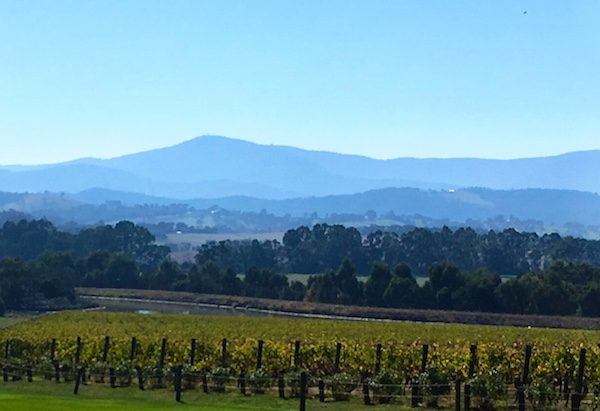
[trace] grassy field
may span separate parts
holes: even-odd
[[[310,274],[291,273],[287,273],[285,274],[289,282],[297,281],[305,285],[307,285],[308,281],[311,276]],[[357,279],[361,282],[366,282],[368,278],[367,276],[358,276]],[[238,278],[242,279],[243,280],[245,276],[245,274],[241,273],[242,274],[238,274]]]
[[[3,328],[11,326],[25,320],[33,318],[33,314],[12,314],[8,316],[0,316],[0,329]]]
[[[291,273],[287,273],[285,274],[289,282],[296,281],[306,285],[311,274]],[[421,286],[427,281],[428,277],[416,277],[417,283]],[[368,280],[368,276],[357,276],[358,281],[362,282],[366,282]],[[242,279],[246,276],[243,274],[238,274],[239,279]],[[318,274],[312,274],[315,275],[320,275]]]
[[[246,396],[237,393],[221,394],[203,394],[199,390],[183,392],[183,403],[175,403],[172,391],[164,390],[142,391],[135,388],[115,389],[99,385],[82,386],[77,396],[73,394],[71,384],[58,384],[46,382],[37,382],[31,383],[18,382],[14,383],[0,383],[0,409],[15,411],[61,411],[65,410],[94,411],[116,410],[129,411],[191,410],[214,411],[247,410],[286,411],[298,411],[298,399],[282,400],[272,395]],[[363,405],[358,401],[322,404],[310,399],[306,407],[311,410],[345,411],[373,409]],[[377,409],[391,409],[392,407],[382,406]],[[394,405],[393,410],[405,409]]]
[[[166,243],[176,244],[187,243],[194,247],[199,246],[207,242],[213,241],[232,240],[251,240],[255,239],[260,241],[271,240],[275,240],[282,241],[285,232],[267,232],[265,233],[183,233],[179,234],[175,233],[169,234],[168,233]]]

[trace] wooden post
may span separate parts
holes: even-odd
[[[82,377],[84,373],[84,368],[80,366],[81,367],[78,367],[76,376],[75,381],[74,392],[73,390],[74,395],[77,395],[79,390],[80,384],[82,380]]]
[[[468,373],[469,378],[472,378],[475,374],[475,372],[477,364],[477,345],[473,344],[470,347],[470,352],[469,371],[469,375]]]
[[[8,373],[8,366],[7,362],[8,362],[10,350],[10,340],[7,339],[5,342],[4,359],[6,363],[5,364],[2,368],[3,376],[3,380],[4,382],[8,382],[9,378]]]
[[[195,364],[196,344],[196,339],[194,338],[191,339],[190,354],[190,366],[192,366],[192,368]]]
[[[285,383],[284,376],[282,372],[280,372],[278,376],[278,390],[279,398],[284,399],[285,397]]]
[[[130,360],[130,361],[134,361],[135,357],[136,357],[137,347],[137,341],[136,337],[132,337],[131,341]]]
[[[140,366],[135,366],[135,367],[138,383],[138,388],[143,391],[144,389],[144,379],[142,370]]]
[[[473,378],[475,374],[477,363],[477,344],[471,344],[470,349],[470,355],[468,377],[469,380]],[[469,411],[471,404],[471,388],[470,383],[466,383],[464,389],[464,407],[465,411]]]
[[[572,411],[579,411],[581,402],[583,398],[583,386],[585,366],[586,354],[586,349],[582,348],[579,355],[579,361],[577,375],[575,385],[575,391],[572,395],[571,401],[572,407]]]
[[[105,364],[108,360],[108,355],[110,347],[110,338],[109,336],[105,336],[102,360]]]
[[[470,411],[471,399],[471,390],[470,383],[466,383],[464,387],[464,410],[466,411]]]
[[[418,403],[422,403],[423,401],[423,393],[422,380],[421,375],[423,375],[426,371],[427,364],[428,358],[429,345],[427,344],[423,344],[422,349],[422,353],[420,369],[419,383],[418,394]]]
[[[238,383],[240,389],[240,393],[243,395],[246,395],[246,377],[243,371],[241,371],[239,376]]]
[[[325,385],[323,380],[321,379],[319,379],[318,384],[319,396],[319,400],[321,403],[325,402]]]
[[[264,341],[262,340],[258,340],[257,351],[257,356],[256,369],[258,370],[262,368],[262,364],[263,350]]]
[[[164,366],[164,363],[166,355],[166,350],[167,340],[166,338],[162,338],[161,342],[161,346],[159,358],[159,367],[161,370]]]
[[[32,382],[33,381],[32,370],[32,369],[31,365],[28,365],[26,370],[27,380],[28,382]]]
[[[362,376],[362,383],[363,399],[364,405],[371,405],[370,395],[369,394],[368,376],[365,372]]]
[[[59,361],[54,360],[53,363],[55,374],[55,379],[56,383],[60,383],[60,366],[58,362]]]
[[[375,369],[375,374],[379,374],[381,370],[382,350],[382,344],[377,344],[376,347]]]
[[[300,352],[301,342],[297,339],[294,344],[294,354],[293,363],[294,369],[296,369],[300,368],[301,364],[300,363]]]
[[[419,406],[419,385],[413,380],[411,383],[411,408],[415,408]]]
[[[461,383],[460,379],[457,378],[455,381],[455,411],[461,411]]]
[[[167,340],[166,338],[162,338],[161,343],[161,347],[158,364],[157,377],[157,382],[159,386],[163,386],[163,372],[164,364],[166,353],[166,346]]]
[[[571,375],[567,374],[564,379],[563,392],[563,399],[564,399],[566,403],[568,403],[570,396],[571,392],[570,383]]]
[[[82,344],[81,337],[79,336],[77,336],[76,345],[76,349],[75,356],[74,365],[79,365],[80,363],[81,352],[82,348]]]
[[[521,411],[525,411],[526,407],[525,400],[525,386],[522,381],[516,381],[517,396],[518,410]]]
[[[421,360],[420,373],[422,374],[426,372],[426,369],[428,357],[429,346],[428,344],[424,344],[422,347],[422,356]]]
[[[56,340],[54,337],[51,341],[50,350],[50,359],[51,361],[55,361],[56,359]]]
[[[116,380],[115,369],[111,367],[110,369],[109,367],[109,377],[110,387],[112,388],[116,388]]]
[[[307,376],[306,372],[303,371],[300,375],[300,411],[306,411],[306,403],[307,383]]]
[[[227,365],[227,339],[225,338],[222,339],[221,350],[221,365],[222,367],[226,367]]]
[[[108,359],[108,353],[110,345],[110,338],[109,336],[105,336],[103,352],[102,357],[102,361],[104,365],[100,377],[100,383],[104,383],[106,368],[105,369]]]
[[[525,348],[525,358],[523,372],[522,377],[522,381],[524,385],[528,385],[529,383],[530,364],[531,360],[532,352],[532,345],[527,344]]]
[[[204,373],[202,375],[202,388],[204,393],[208,393],[209,392],[208,385],[208,380],[207,375],[208,374]]]
[[[339,341],[337,344],[336,342],[336,349],[335,358],[334,369],[336,373],[339,373],[340,371],[340,361],[341,357],[342,345]]]
[[[525,357],[522,376],[520,381],[517,381],[517,397],[518,407],[519,411],[525,411],[526,407],[526,400],[525,391],[526,387],[529,383],[529,379],[530,363],[532,352],[532,346],[528,344],[525,348]]]
[[[181,402],[182,380],[182,368],[181,366],[177,366],[174,370],[174,382],[175,396],[176,402]]]

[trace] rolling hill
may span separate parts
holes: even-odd
[[[134,219],[139,222],[182,221],[194,221],[194,210],[208,210],[214,207],[236,212],[270,213],[278,216],[303,217],[315,214],[321,217],[346,215],[362,216],[372,211],[381,217],[389,214],[395,217],[419,215],[431,219],[465,222],[472,220],[482,221],[500,216],[539,221],[549,226],[576,224],[591,226],[600,226],[600,194],[568,190],[533,189],[511,190],[495,190],[479,188],[448,190],[424,190],[413,188],[391,188],[372,190],[360,193],[276,200],[242,196],[231,196],[215,198],[178,199],[96,188],[74,194],[54,193],[0,193],[0,211],[14,210],[40,217],[90,224],[103,220]]]

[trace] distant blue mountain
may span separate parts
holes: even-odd
[[[373,190],[361,193],[277,200],[242,196],[232,196],[217,198],[178,199],[152,196],[137,193],[94,188],[74,194],[54,193],[10,193],[0,192],[0,212],[13,210],[39,217],[47,217],[53,220],[65,222],[73,221],[82,224],[94,224],[101,220],[116,221],[123,219],[134,219],[138,222],[193,222],[204,218],[205,213],[195,211],[217,207],[225,210],[260,213],[264,210],[275,215],[305,218],[315,213],[332,221],[345,221],[343,215],[352,216],[349,221],[360,224],[356,216],[367,216],[369,211],[375,211],[381,221],[398,221],[397,217],[410,216],[422,216],[426,219],[457,222],[469,225],[469,221],[497,220],[497,216],[514,217],[519,220],[542,222],[547,229],[571,227],[573,232],[585,233],[584,225],[597,234],[600,226],[600,194],[569,190],[533,189],[509,190],[495,190],[479,188],[448,190],[424,190],[413,188],[389,188]],[[263,229],[258,222],[261,218],[252,220],[256,229]],[[179,205],[192,206],[194,210]]]
[[[314,213],[323,216],[335,214],[354,214],[361,215],[373,210],[381,216],[393,212],[396,216],[419,215],[436,219],[448,219],[453,221],[484,220],[499,216],[514,217],[524,220],[533,220],[542,221],[549,225],[574,223],[600,226],[600,194],[569,190],[533,189],[509,190],[495,190],[480,188],[472,188],[452,190],[424,190],[413,188],[385,188],[355,194],[335,195],[278,200],[274,200],[243,196],[233,196],[211,199],[191,199],[183,200],[101,189],[91,189],[67,197],[78,202],[94,204],[102,204],[108,201],[118,201],[125,205],[146,204],[168,205],[177,203],[189,205],[197,209],[206,209],[216,206],[228,210],[258,212],[264,210],[277,215],[289,215],[298,217]]]
[[[558,156],[510,160],[465,159],[427,159],[401,158],[389,160],[379,160],[361,156],[304,150],[292,147],[263,145],[217,136],[204,136],[173,146],[105,160],[86,158],[60,164],[27,167],[5,166],[0,171],[0,190],[38,192],[49,191],[74,193],[98,187],[106,189],[179,199],[245,196],[273,199],[350,194],[389,187],[410,187],[424,189],[446,189],[466,187],[484,187],[504,190],[534,188],[561,189],[600,192],[600,151],[575,152]]]

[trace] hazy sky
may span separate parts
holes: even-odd
[[[600,1],[488,1],[428,0],[363,1],[154,1],[19,1],[0,1],[0,164],[51,162],[85,156],[105,157],[168,145],[209,133],[268,143],[364,154],[380,158],[403,156],[479,156],[501,158],[550,154],[600,147]]]

